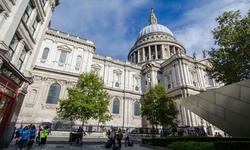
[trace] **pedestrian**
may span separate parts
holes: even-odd
[[[18,150],[22,150],[23,146],[27,144],[27,142],[30,138],[30,131],[29,131],[27,126],[25,126],[20,135],[18,145]]]
[[[30,147],[31,149],[32,147],[35,137],[37,133],[37,131],[35,125],[31,125],[30,132],[30,140],[28,144]]]
[[[115,143],[116,133],[114,128],[112,128],[112,132],[111,130],[109,138],[110,142],[112,142],[112,143],[115,147]]]
[[[79,138],[77,140],[77,144],[82,142],[83,134],[85,137],[86,134],[82,127],[83,126],[79,126],[79,127],[77,131],[79,134]]]
[[[224,133],[224,137],[227,137],[227,133],[225,131]]]
[[[46,139],[48,134],[48,130],[46,126],[44,129],[40,131],[40,141],[38,145],[40,146],[41,145],[45,145],[46,143]]]
[[[109,138],[111,133],[110,129],[108,129],[107,134],[108,139]]]
[[[121,141],[123,138],[123,132],[122,134],[121,129],[119,129],[118,132],[117,136],[116,136],[119,148],[121,149],[122,145],[121,146]]]
[[[160,131],[160,137],[163,138],[164,134],[164,132],[162,131]]]
[[[216,132],[215,131],[214,137],[218,137],[218,133]]]
[[[43,128],[39,125],[38,127],[37,125],[37,129],[36,127],[38,134],[37,132],[36,143],[39,144],[40,142],[40,138],[42,137],[40,137],[42,129]]]
[[[129,134],[128,127],[125,132],[124,139],[125,137],[125,147],[127,147],[129,142]]]
[[[18,144],[20,135],[21,135],[21,133],[23,130],[23,125],[21,125],[16,131],[15,133],[16,145]]]

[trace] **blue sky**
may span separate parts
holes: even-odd
[[[250,0],[60,0],[60,4],[56,8],[52,16],[51,24],[51,28],[59,30],[94,41],[96,48],[96,53],[127,61],[127,55],[134,44],[140,31],[150,23],[148,21],[152,7],[158,20],[158,24],[162,24],[170,29],[178,41],[183,44],[187,51],[187,55],[191,56],[195,51],[200,59],[201,58],[203,50],[211,50],[214,45],[214,40],[211,31],[218,25],[214,19],[226,11],[237,10],[241,10],[242,16],[245,16],[250,7]]]

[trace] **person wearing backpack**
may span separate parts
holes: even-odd
[[[122,134],[121,129],[118,130],[117,140],[119,148],[121,149],[121,145],[122,147],[121,142],[121,141],[123,138],[123,132]]]

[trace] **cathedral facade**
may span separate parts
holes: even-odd
[[[67,99],[67,88],[75,85],[80,74],[84,72],[89,72],[93,71],[103,78],[105,89],[111,97],[110,99],[109,112],[112,115],[113,119],[101,125],[107,127],[112,126],[126,128],[145,128],[150,126],[144,117],[140,117],[140,102],[143,96],[150,87],[159,83],[163,84],[170,97],[176,99],[185,97],[197,94],[211,88],[213,88],[221,86],[208,76],[205,70],[211,65],[207,57],[207,52],[203,50],[203,58],[197,58],[195,52],[192,57],[187,55],[185,47],[175,38],[173,33],[165,26],[158,23],[154,10],[152,8],[149,20],[149,24],[141,30],[135,43],[128,54],[128,61],[124,61],[95,53],[96,46],[93,41],[54,29],[48,28],[42,41],[36,60],[32,67],[32,72],[34,83],[29,86],[18,119],[18,123],[27,123],[40,124],[43,122],[54,122],[57,118],[56,110],[59,106],[58,99]],[[177,105],[179,112],[179,126],[200,126],[211,127],[212,125],[201,118],[184,107]],[[98,120],[89,120],[86,126],[97,126]]]

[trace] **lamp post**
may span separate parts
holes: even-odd
[[[148,82],[150,87],[150,91],[151,97],[153,93],[152,92],[152,78],[151,80],[152,76],[152,67],[155,66],[151,63],[147,63],[146,66],[146,68],[148,68],[147,76],[148,78]],[[152,130],[152,138],[154,138],[155,131],[154,126],[154,101],[152,98],[151,101],[152,115],[151,113],[152,117],[151,115]]]

